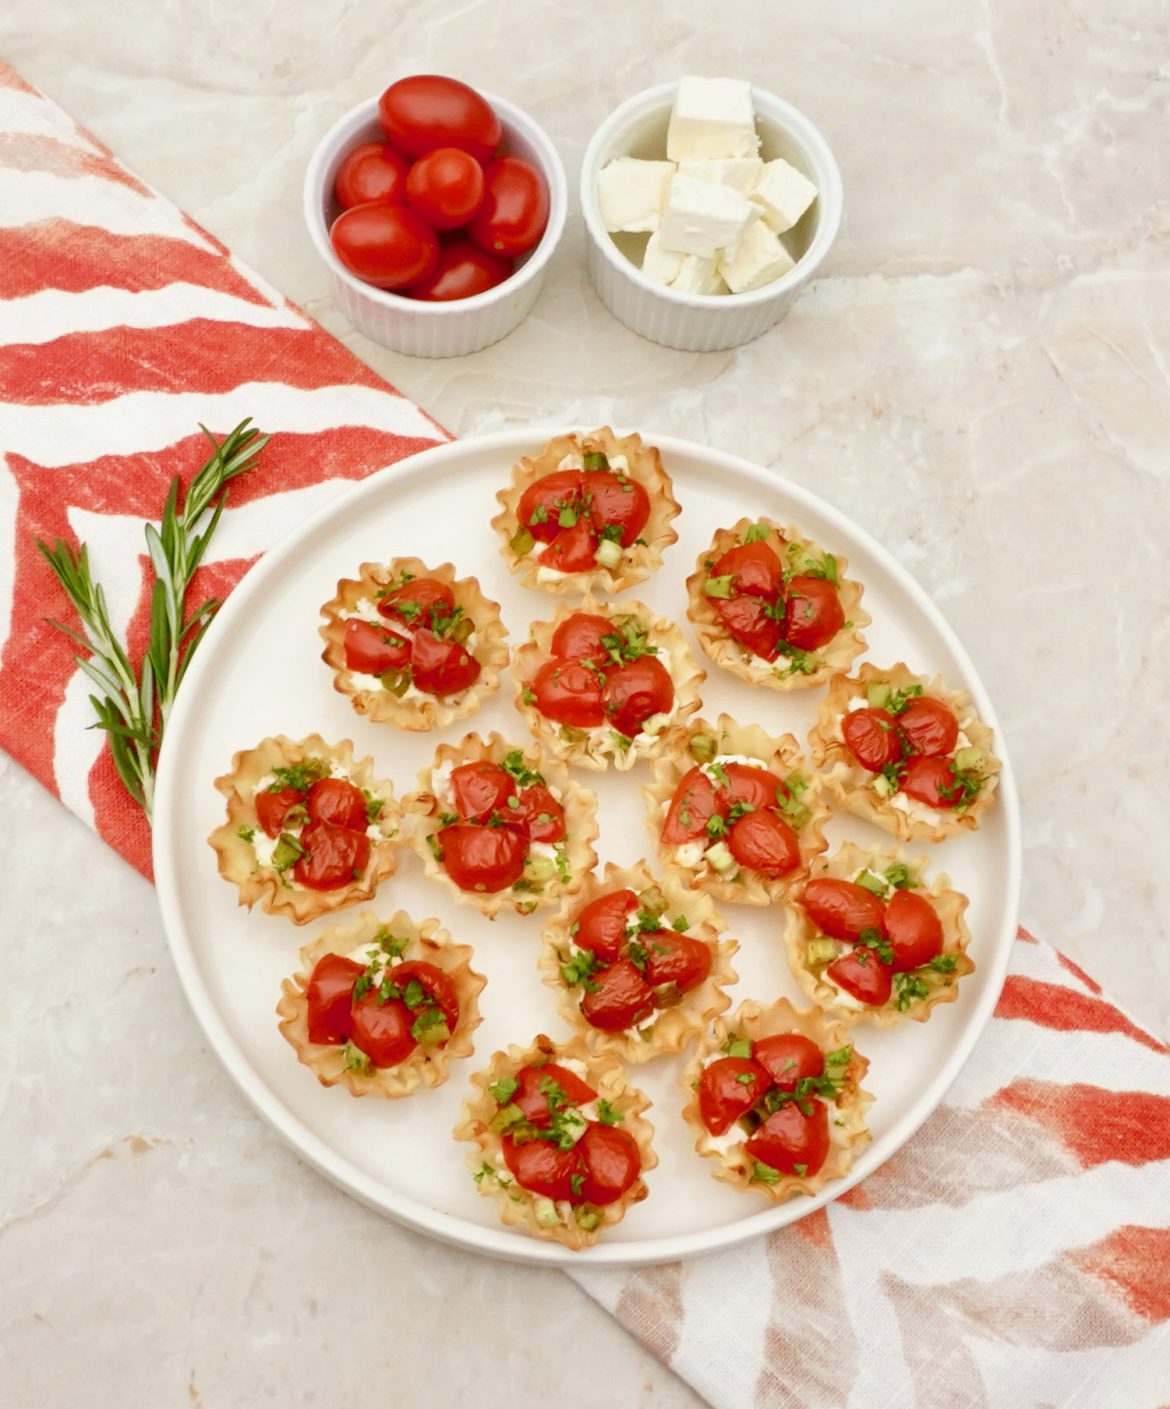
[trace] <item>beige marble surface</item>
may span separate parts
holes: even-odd
[[[59,0],[3,7],[0,48],[28,76],[457,434],[550,416],[663,429],[749,455],[816,489],[874,529],[930,589],[968,644],[997,702],[1020,778],[1025,820],[1025,922],[1066,950],[1154,1028],[1170,1032],[1170,881],[1165,838],[1170,788],[1170,281],[1167,277],[1170,13],[1161,1],[870,0],[811,7],[791,0],[558,3],[475,0],[109,4]],[[560,1275],[500,1267],[423,1242],[350,1203],[296,1161],[250,1114],[202,1043],[169,967],[150,890],[8,762],[0,760],[6,871],[0,1254],[0,1403],[13,1406],[321,1404],[473,1398],[478,1405],[686,1405],[697,1401]],[[330,305],[299,218],[299,177],[315,140],[340,112],[403,72],[439,69],[479,83],[526,105],[558,141],[572,178],[591,128],[630,90],[686,72],[745,74],[808,110],[835,146],[847,186],[845,229],[826,273],[777,331],[743,350],[699,357],[656,349],[614,324],[588,287],[574,218],[533,318],[506,342],[464,361],[427,364],[390,355],[349,332]]]

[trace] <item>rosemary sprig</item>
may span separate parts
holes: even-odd
[[[187,590],[221,518],[229,482],[250,469],[268,440],[245,419],[220,444],[204,426],[200,426],[214,452],[191,482],[180,506],[181,480],[172,480],[159,526],[145,524],[145,538],[155,577],[152,590],[148,647],[137,672],[110,624],[103,588],[92,578],[86,545],[76,549],[59,538],[52,547],[40,539],[36,542],[80,618],[80,632],[56,620],[46,619],[89,653],[74,659],[101,693],[89,696],[100,728],[107,732],[114,764],[126,789],[149,816],[152,811],[155,763],[167,720],[190,659],[222,603],[209,598],[188,614],[184,609]]]

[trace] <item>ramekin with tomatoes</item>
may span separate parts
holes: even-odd
[[[431,766],[419,773],[419,790],[404,801],[416,818],[411,841],[423,861],[427,875],[448,887],[456,897],[492,919],[505,907],[523,915],[577,893],[597,860],[593,845],[598,833],[596,796],[570,778],[564,764],[544,756],[533,744],[522,749],[494,731],[486,740],[471,732],[457,745],[440,744]]]
[[[577,607],[562,606],[551,621],[533,622],[529,641],[515,650],[511,669],[517,685],[517,706],[531,730],[551,754],[569,763],[595,770],[631,768],[638,759],[654,755],[664,731],[692,715],[700,706],[698,687],[705,678],[678,627],[637,600],[608,604],[587,595]]]
[[[227,820],[207,838],[217,855],[219,873],[238,888],[240,905],[250,908],[258,902],[267,913],[283,914],[299,925],[373,896],[378,885],[396,870],[396,850],[402,839],[402,810],[394,799],[392,783],[374,776],[372,758],[355,758],[353,744],[347,739],[331,745],[316,733],[299,740],[276,735],[234,755],[232,770],[214,781],[227,801]]]
[[[678,1053],[731,1003],[724,989],[738,980],[730,962],[739,945],[733,939],[720,940],[727,926],[709,897],[654,877],[644,861],[627,868],[608,863],[603,876],[591,872],[582,889],[546,927],[540,965],[545,982],[558,993],[561,1013],[594,1051],[609,1052],[627,1062],[639,1063],[666,1053]]]
[[[480,1194],[497,1200],[502,1222],[542,1239],[555,1241],[575,1251],[591,1245],[649,1193],[643,1175],[658,1162],[652,1146],[653,1128],[643,1114],[651,1102],[627,1082],[615,1058],[591,1054],[580,1037],[558,1045],[542,1034],[527,1049],[515,1045],[494,1054],[487,1068],[472,1077],[473,1091],[453,1136],[474,1146],[467,1163]]]
[[[847,1026],[819,1009],[799,1010],[783,999],[767,1007],[745,1001],[734,1014],[718,1019],[683,1070],[682,1085],[688,1097],[682,1116],[694,1132],[696,1152],[714,1161],[713,1177],[778,1203],[800,1194],[814,1196],[831,1181],[844,1177],[871,1137],[865,1117],[873,1098],[859,1087],[870,1064],[850,1043]]]
[[[432,569],[416,557],[397,557],[386,564],[362,563],[357,579],[340,579],[335,597],[322,606],[323,661],[333,669],[335,689],[349,698],[355,710],[375,722],[388,722],[406,730],[423,731],[438,728],[472,714],[499,685],[499,673],[507,661],[506,629],[501,621],[498,604],[484,596],[476,578],[457,578],[450,562]]]
[[[958,983],[976,968],[967,952],[971,937],[964,918],[969,899],[951,887],[948,876],[939,873],[928,886],[926,879],[928,864],[924,857],[908,858],[900,851],[865,848],[846,842],[831,856],[818,858],[806,883],[790,899],[785,941],[791,971],[811,999],[848,1023],[867,1022],[878,1027],[891,1027],[907,1019],[925,1022],[936,1006],[958,998]]]
[[[471,968],[472,949],[455,943],[435,918],[418,923],[400,910],[384,920],[367,911],[350,926],[334,926],[301,951],[299,972],[282,982],[282,994],[276,1009],[281,1033],[324,1086],[342,1085],[354,1096],[402,1098],[423,1087],[435,1087],[447,1080],[449,1061],[472,1054],[472,1034],[481,1021],[477,999],[487,980]]]
[[[993,732],[978,716],[967,692],[949,690],[940,679],[915,675],[901,662],[887,669],[866,663],[855,676],[837,675],[818,708],[818,719],[809,737],[812,754],[831,797],[842,807],[876,824],[899,839],[940,841],[976,827],[993,802],[1001,765],[993,752]]]
[[[872,620],[862,607],[862,584],[847,577],[848,560],[803,537],[796,527],[779,525],[771,520],[742,518],[730,528],[718,530],[688,579],[688,618],[697,625],[701,648],[719,666],[746,682],[784,691],[820,686],[834,673],[846,669],[867,646],[860,630]]]

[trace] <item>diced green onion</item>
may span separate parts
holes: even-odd
[[[542,1227],[556,1226],[560,1221],[560,1215],[553,1200],[543,1196],[535,1198],[533,1207],[536,1221]]]
[[[282,833],[272,853],[272,865],[279,871],[283,871],[295,863],[304,853],[304,848],[297,838],[287,833]]]
[[[888,887],[884,879],[867,869],[857,876],[855,883],[879,898],[884,900]]]
[[[451,639],[457,644],[463,644],[475,633],[475,622],[465,617],[456,623],[451,632]]]
[[[752,1045],[749,1039],[742,1038],[734,1038],[725,1045],[728,1056],[744,1059],[750,1059],[752,1055]]]
[[[552,879],[556,872],[555,862],[546,856],[537,855],[528,857],[525,862],[525,867],[528,874],[528,879],[539,882],[544,882]]]
[[[585,470],[592,471],[600,470],[605,471],[610,469],[607,456],[604,452],[596,451],[586,451],[583,456],[583,466]]]
[[[805,954],[805,962],[808,967],[813,967],[832,962],[838,957],[838,952],[836,942],[830,939],[814,939],[807,944]]]
[[[421,1046],[435,1046],[450,1040],[451,1032],[446,1022],[439,1022],[420,1028],[417,1039]]]
[[[692,737],[688,744],[688,752],[699,764],[711,762],[717,756],[718,746],[715,736],[708,734],[700,733]]]
[[[594,556],[598,564],[609,569],[615,569],[620,566],[622,559],[622,549],[620,544],[610,539],[605,539],[598,543]]]
[[[558,728],[559,736],[563,742],[570,743],[577,743],[586,741],[588,737],[588,731],[573,726],[563,725]]]
[[[706,849],[704,856],[713,869],[720,873],[725,873],[735,867],[737,863],[725,842],[720,841]]]
[[[577,524],[579,517],[578,511],[567,505],[561,508],[558,513],[557,520],[558,526],[562,528],[572,528]]]
[[[982,772],[986,765],[986,758],[981,749],[971,746],[958,749],[954,757],[954,765],[957,770],[965,771]]]
[[[660,917],[667,909],[667,901],[665,895],[659,887],[653,885],[638,893],[637,899],[640,907],[656,917]]]
[[[872,786],[874,791],[882,798],[890,798],[896,791],[896,784],[887,777],[881,774],[876,774],[872,780]]]
[[[517,556],[523,556],[530,552],[535,544],[535,538],[527,527],[520,527],[510,540],[510,547]]]
[[[502,1133],[518,1122],[524,1120],[524,1114],[521,1108],[515,1103],[511,1103],[498,1110],[488,1126],[493,1133]]]
[[[597,1209],[583,1205],[576,1209],[575,1216],[579,1227],[588,1232],[594,1231],[599,1225],[601,1221],[601,1214]]]
[[[403,697],[413,681],[411,667],[407,666],[399,669],[391,669],[381,673],[380,680],[382,688],[398,697]]]
[[[729,599],[732,595],[732,584],[733,578],[731,574],[709,577],[703,587],[703,592],[707,597]]]
[[[891,685],[885,682],[871,682],[866,689],[866,697],[867,703],[871,708],[883,709],[887,708],[891,701],[893,693]]]

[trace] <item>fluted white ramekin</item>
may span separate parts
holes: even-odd
[[[603,227],[597,195],[599,171],[613,158],[629,155],[661,159],[665,154],[666,132],[677,83],[671,82],[642,91],[619,106],[595,132],[584,155],[579,195],[586,225],[588,268],[597,292],[610,311],[630,329],[657,343],[687,351],[710,351],[740,345],[764,333],[789,310],[801,289],[820,268],[836,238],[842,217],[843,199],[841,175],[826,139],[806,116],[776,96],[753,85],[752,92],[764,159],[784,158],[811,179],[818,188],[818,198],[786,240],[798,261],[786,275],[759,289],[737,294],[705,295],[676,290],[647,278]]]
[[[332,297],[353,325],[371,339],[398,352],[425,357],[451,357],[473,352],[504,338],[524,319],[536,301],[547,264],[563,233],[567,203],[567,183],[562,161],[547,134],[527,113],[500,97],[480,91],[500,119],[503,128],[502,153],[530,161],[542,171],[549,188],[550,208],[548,224],[542,239],[506,281],[485,292],[466,299],[438,302],[415,300],[371,286],[350,273],[335,255],[328,233],[335,208],[333,190],[337,171],[345,155],[360,143],[385,139],[378,121],[378,99],[370,99],[346,113],[322,139],[308,164],[303,189],[304,215],[311,239],[328,272]]]

